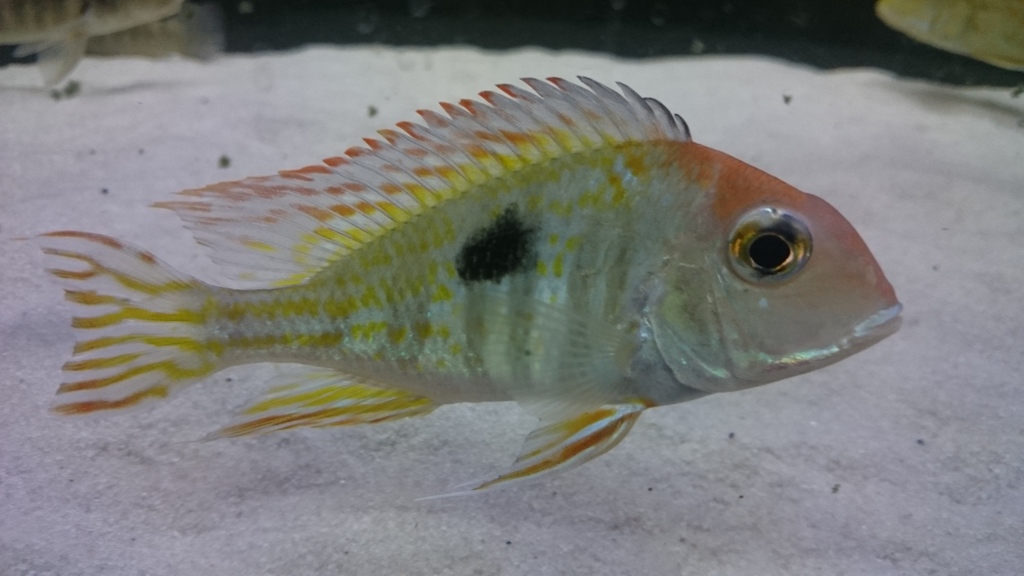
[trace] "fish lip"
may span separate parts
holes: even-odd
[[[857,343],[868,341],[878,341],[896,332],[899,328],[902,322],[901,312],[904,307],[898,302],[887,308],[882,309],[863,321],[854,328],[852,342]]]

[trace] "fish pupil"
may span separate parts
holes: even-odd
[[[751,262],[761,271],[767,273],[774,273],[784,266],[792,256],[792,250],[788,241],[776,233],[765,233],[754,239],[749,245],[748,252]]]
[[[490,224],[471,235],[466,243],[459,251],[456,262],[456,270],[460,279],[466,282],[493,281],[498,282],[504,277],[527,269],[532,255],[532,244],[535,230],[525,224],[519,214],[517,207],[513,205],[507,208]]]

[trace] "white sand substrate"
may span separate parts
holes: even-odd
[[[294,52],[227,56],[212,63],[88,58],[73,74],[81,94],[56,101],[38,88],[38,71],[25,66],[0,70],[0,575],[532,575],[1018,575],[1024,573],[1024,99],[1001,90],[946,88],[868,70],[824,72],[757,57],[713,57],[631,61],[578,53],[315,47]],[[105,418],[65,419],[47,411],[71,348],[70,308],[43,272],[32,244],[14,239],[60,228],[102,232],[146,248],[181,270],[216,282],[218,271],[171,212],[147,207],[177,190],[312,164],[426,108],[527,76],[579,76],[625,82],[687,118],[696,141],[724,150],[834,204],[863,234],[905,304],[904,326],[896,336],[835,366],[769,386],[648,411],[619,448],[580,469],[540,483],[454,499],[415,501],[461,482],[500,471],[511,461],[534,422],[513,404],[447,406],[424,418],[359,428],[301,431],[217,442],[192,442],[229,421],[230,413],[260,393],[270,367],[231,368],[150,409]]]

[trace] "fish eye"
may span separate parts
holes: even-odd
[[[791,278],[804,267],[811,255],[812,241],[810,232],[798,217],[785,211],[774,208],[760,208],[747,213],[741,218],[730,236],[729,249],[729,260],[733,272],[742,279],[753,283],[776,282]]]

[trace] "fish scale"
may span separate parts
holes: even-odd
[[[737,160],[693,142],[682,119],[620,83],[621,93],[582,77],[583,87],[560,79],[524,80],[534,93],[507,84],[481,95],[486,103],[465,100],[441,106],[446,115],[421,110],[422,125],[405,123],[318,165],[180,192],[177,200],[155,204],[175,211],[227,272],[250,287],[240,290],[212,286],[172,271],[150,254],[100,234],[64,231],[42,236],[44,252],[56,261],[51,270],[81,314],[71,321],[80,335],[54,410],[65,415],[120,410],[161,399],[227,366],[268,361],[282,365],[269,390],[211,437],[241,436],[304,427],[329,427],[388,421],[427,414],[440,404],[513,400],[541,420],[508,472],[471,486],[476,491],[570,469],[615,447],[646,409],[762,384],[832,363],[888,336],[898,327],[900,304],[861,238],[833,207]],[[774,246],[767,260],[757,242]]]

